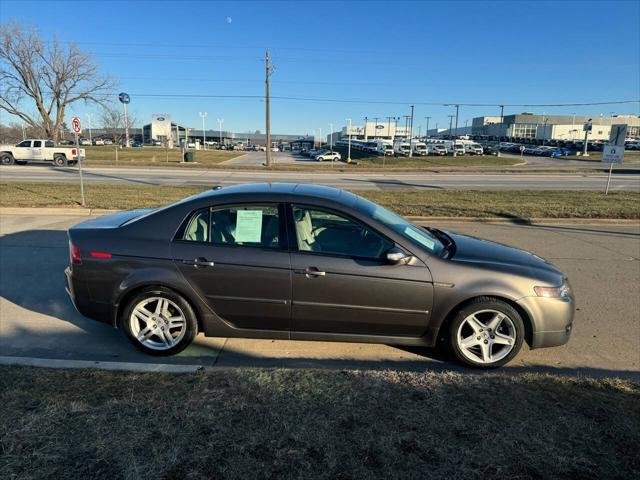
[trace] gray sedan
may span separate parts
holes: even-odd
[[[441,230],[416,226],[382,207],[349,192],[316,185],[265,183],[215,188],[163,208],[121,212],[86,221],[69,229],[70,266],[65,270],[70,297],[81,314],[122,329],[136,347],[152,355],[173,355],[187,347],[199,331],[209,336],[380,343],[431,347],[444,340],[459,361],[473,367],[497,367],[513,359],[525,341],[533,348],[559,346],[569,340],[575,307],[573,295],[566,277],[547,261],[518,249]]]

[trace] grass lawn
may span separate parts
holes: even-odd
[[[140,373],[0,367],[0,478],[110,479],[291,478],[457,478],[461,479],[636,478],[640,475],[640,384],[615,378],[594,380],[534,374],[506,375],[432,373],[249,369],[181,374]]]
[[[179,165],[199,167],[215,165],[239,156],[245,152],[213,150],[201,150],[195,152],[197,163],[182,163],[182,158],[179,149],[165,149],[161,147],[149,147],[120,149],[115,146],[94,146],[90,147],[83,147],[86,151],[86,158],[85,165],[91,166],[110,165],[133,166],[175,166]]]
[[[359,191],[355,192],[406,216],[435,216],[503,218],[603,218],[640,219],[640,192],[615,192],[605,196],[602,192],[586,191],[532,191],[406,190],[399,189],[383,191]],[[203,187],[155,186],[94,184],[85,184],[86,203],[91,208],[114,209],[128,209],[161,206],[207,189]],[[79,186],[74,183],[32,183],[0,182],[0,204],[5,207],[79,207]]]

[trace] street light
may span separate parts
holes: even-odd
[[[333,152],[333,124],[331,123],[329,123],[329,129],[330,151]]]
[[[222,125],[224,121],[224,119],[222,119],[218,118],[217,120],[219,124],[219,145],[222,146]]]
[[[203,149],[207,150],[206,149],[206,142],[205,123],[205,117],[207,116],[207,112],[199,112],[200,117],[201,115],[202,120],[202,124],[203,142]]]
[[[347,163],[351,163],[351,159],[350,155],[351,149],[351,136],[352,120],[350,117],[349,119],[345,119],[349,122],[348,131],[348,154]]]
[[[425,135],[428,139],[429,135],[429,120],[433,117],[427,116],[423,118],[427,119],[426,120],[426,130]]]

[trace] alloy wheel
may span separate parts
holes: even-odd
[[[142,345],[154,350],[166,350],[178,344],[187,331],[186,319],[184,313],[176,303],[164,297],[157,296],[146,298],[138,303],[131,312],[129,320],[131,333]]]
[[[496,310],[486,309],[477,311],[466,317],[459,327],[456,333],[456,340],[461,353],[472,362],[484,364],[491,364],[499,361],[506,357],[513,349],[516,344],[516,329],[513,321],[508,315]]]

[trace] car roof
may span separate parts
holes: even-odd
[[[203,192],[191,198],[201,200],[206,198],[217,199],[221,197],[243,195],[258,196],[263,195],[274,196],[309,198],[315,198],[327,200],[340,204],[349,206],[353,205],[358,197],[352,193],[339,189],[322,185],[295,183],[266,182],[264,183],[247,183],[221,187],[215,187],[211,190]]]

